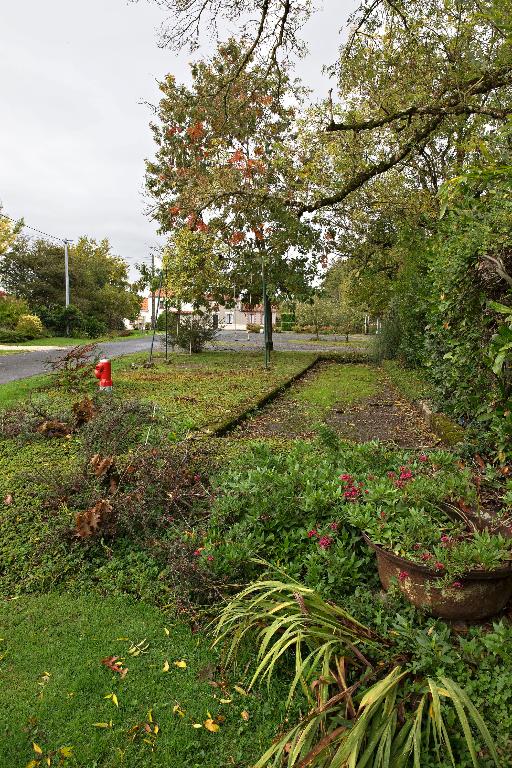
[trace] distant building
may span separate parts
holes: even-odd
[[[229,330],[246,330],[248,325],[263,325],[263,308],[262,304],[248,305],[237,298],[232,307],[221,305],[211,300],[208,301],[208,309],[212,314],[214,322],[220,327]],[[165,311],[165,291],[149,295],[143,297],[139,316],[133,325],[138,328],[144,328],[152,324],[153,312],[156,318]],[[180,315],[189,315],[194,314],[194,306],[189,303],[182,303],[180,310]],[[275,325],[277,314],[277,306],[272,306],[272,324]],[[176,307],[169,306],[169,312],[178,313]]]

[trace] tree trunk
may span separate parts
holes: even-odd
[[[266,343],[269,351],[273,351],[273,344],[272,321],[272,309],[271,302],[266,292],[263,298],[263,310],[267,325],[267,334]]]

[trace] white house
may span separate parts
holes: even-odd
[[[212,301],[208,302],[208,308],[212,312],[214,321],[218,326],[227,330],[246,330],[248,324],[263,326],[263,308],[261,304],[255,305],[248,305],[237,298],[231,307],[224,306]],[[165,291],[160,291],[160,302],[157,293],[144,296],[142,300],[140,314],[134,325],[139,328],[144,328],[152,324],[153,310],[155,318],[165,312]],[[194,306],[189,303],[182,303],[180,311],[180,315],[190,315],[194,313]],[[277,314],[277,306],[272,306],[272,324],[275,325]],[[169,312],[177,312],[176,307],[169,306]]]

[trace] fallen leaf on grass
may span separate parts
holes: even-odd
[[[164,672],[168,672],[170,667],[169,662],[166,660],[164,663],[162,671]]]
[[[174,714],[178,714],[179,716],[184,717],[185,715],[185,710],[182,709],[179,703],[176,703],[173,707],[173,712]]]
[[[183,669],[187,668],[187,663],[183,660],[178,660],[180,661],[175,661],[174,664],[177,667],[181,669]]]
[[[164,627],[164,632],[166,636],[169,636],[170,634],[170,632],[168,628]]]
[[[4,504],[7,505],[11,505],[13,501],[13,497],[11,494],[7,494],[4,499]]]
[[[248,721],[250,716],[248,711],[247,710],[243,710],[241,713],[241,716],[243,720],[247,722]]]
[[[234,688],[234,690],[238,692],[241,695],[245,696],[249,695],[247,693],[241,686],[235,685]]]
[[[32,747],[33,745],[33,749],[36,754],[41,755],[43,754],[43,750],[42,749],[37,743],[33,742]]]
[[[220,727],[213,719],[209,718],[206,721],[205,719],[204,726],[207,731],[214,733],[219,731]]]
[[[232,699],[221,699],[219,700],[221,704],[230,704],[232,701]]]
[[[128,651],[129,654],[135,657],[147,652],[150,643],[146,643],[146,638],[145,638],[137,644],[133,644]]]
[[[201,723],[195,723],[191,726],[194,727],[192,728],[199,729],[203,727]]]
[[[104,696],[104,699],[110,699],[115,706],[118,707],[119,707],[118,701],[117,697],[115,693],[109,693]]]
[[[108,722],[99,722],[93,723],[94,727],[107,729],[113,727],[113,721],[111,720]]]
[[[110,656],[101,660],[101,664],[105,666],[113,672],[117,673],[123,678],[125,677],[129,668],[123,667],[122,662],[117,656]]]

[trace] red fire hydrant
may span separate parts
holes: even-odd
[[[99,387],[101,392],[111,391],[113,384],[111,374],[111,361],[105,358],[99,361],[95,368],[95,372],[94,373],[96,378],[99,379]]]

